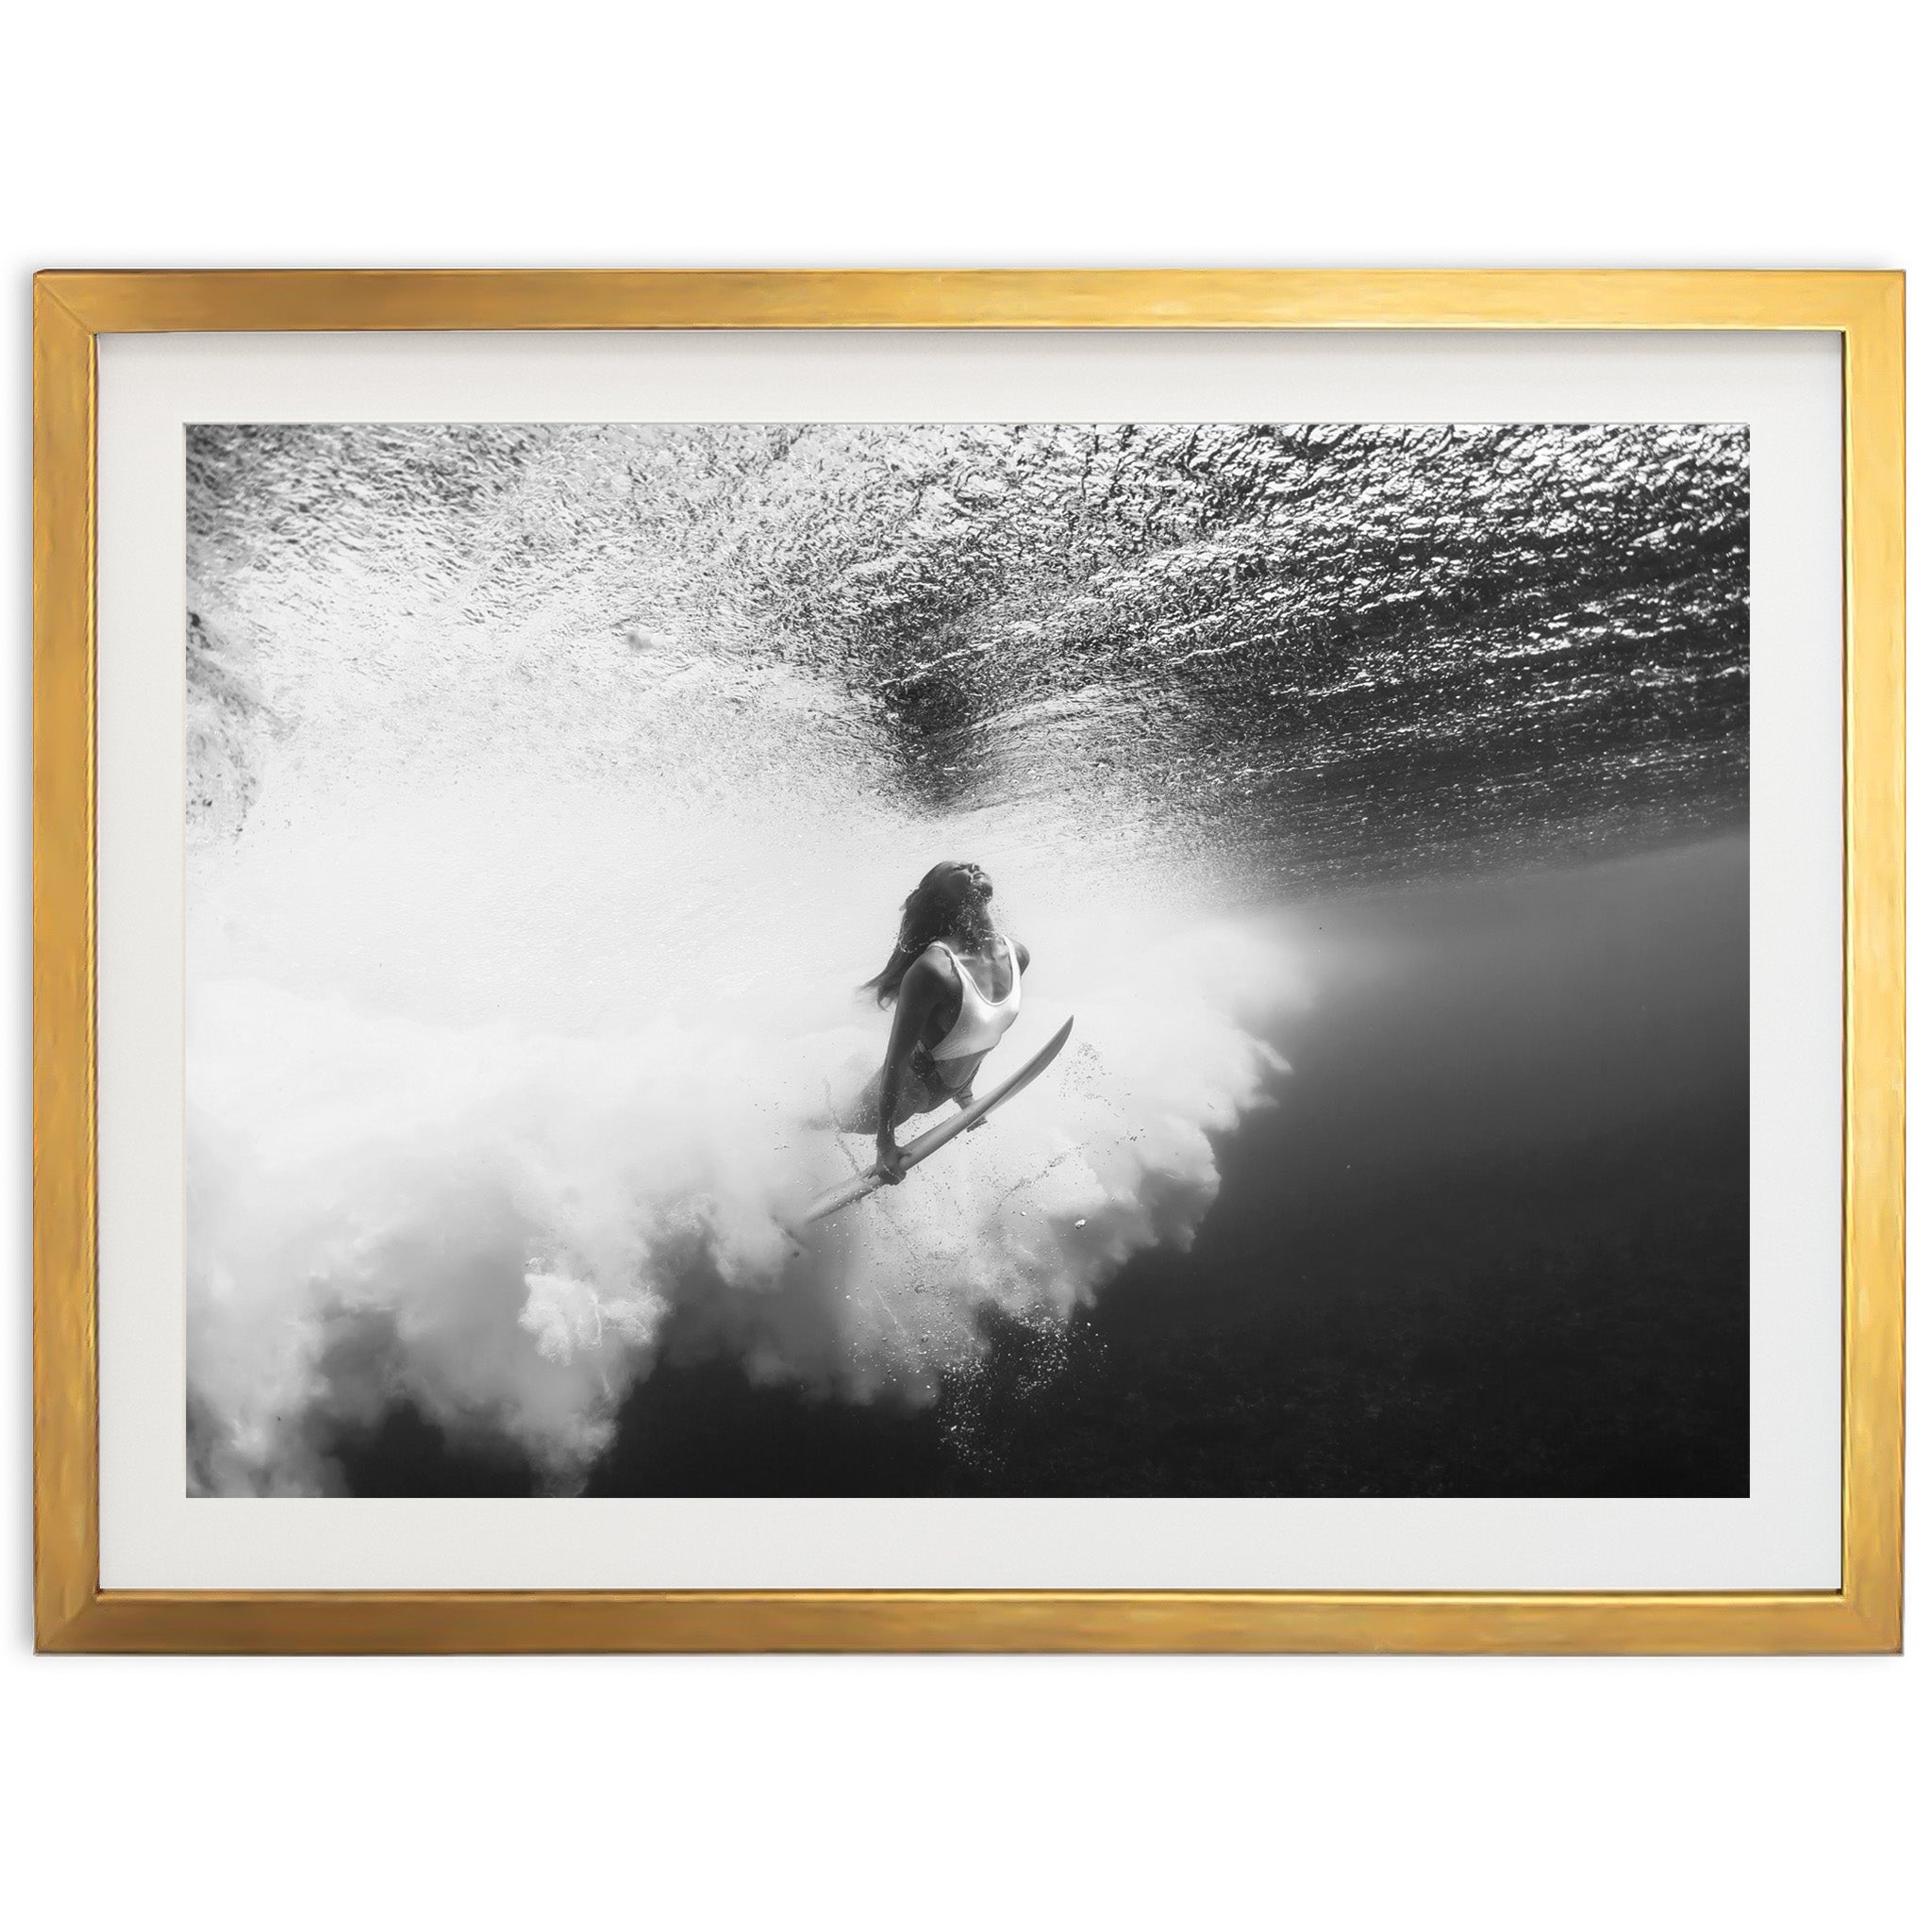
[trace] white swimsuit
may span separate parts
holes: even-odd
[[[961,983],[960,1008],[957,1021],[944,1038],[929,1051],[935,1060],[954,1059],[984,1054],[995,1046],[1018,1016],[1021,1001],[1021,971],[1010,941],[1001,936],[1000,942],[1006,949],[1010,976],[1008,994],[995,1003],[981,992],[970,974],[950,948],[941,943],[941,948],[951,960]]]

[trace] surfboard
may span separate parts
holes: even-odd
[[[1071,1034],[1074,1023],[1071,1016],[1037,1053],[1009,1076],[939,1124],[916,1136],[902,1147],[906,1170],[914,1168],[1035,1080],[1059,1054]],[[873,1193],[887,1184],[875,1167],[821,1194],[799,1218],[798,1225],[816,1222]]]

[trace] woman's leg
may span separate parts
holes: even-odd
[[[904,1068],[891,1113],[891,1124],[895,1130],[910,1119],[934,1110],[941,1103],[941,1091],[931,1059],[922,1052],[915,1052]]]
[[[895,1130],[911,1118],[937,1110],[952,1095],[928,1055],[917,1052],[905,1067],[890,1113],[890,1124]],[[857,1094],[847,1101],[829,1100],[832,1124],[843,1132],[875,1136],[879,1130],[884,1070],[876,1069]]]
[[[884,1071],[876,1070],[857,1095],[843,1104],[834,1104],[832,1110],[833,1123],[843,1132],[874,1135],[879,1131]],[[935,1092],[916,1063],[906,1068],[890,1112],[890,1124],[895,1129],[913,1117],[935,1109],[943,1096]]]
[[[857,1094],[841,1102],[834,1099],[830,1108],[832,1124],[841,1131],[855,1134],[876,1135],[879,1127],[881,1089],[883,1082],[883,1069],[876,1069]]]

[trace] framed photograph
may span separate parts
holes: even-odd
[[[46,273],[35,282],[35,1415],[37,1639],[45,1650],[1030,1649],[1889,1651],[1901,1636],[1903,1035],[1903,278],[1881,273],[275,274]]]

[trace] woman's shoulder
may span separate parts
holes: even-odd
[[[951,986],[957,978],[957,969],[952,953],[941,942],[934,941],[926,946],[908,969],[907,979],[922,978],[936,986]]]

